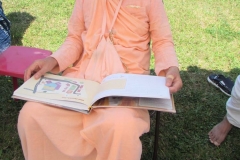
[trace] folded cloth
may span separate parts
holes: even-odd
[[[231,79],[220,74],[213,74],[209,75],[207,79],[209,83],[210,83],[221,90],[223,93],[229,96],[231,96],[232,89],[234,85],[234,83]]]

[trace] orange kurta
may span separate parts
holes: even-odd
[[[152,49],[154,53],[155,61],[155,71],[157,75],[163,70],[172,66],[178,66],[178,63],[175,51],[169,24],[164,8],[163,4],[161,0],[124,0],[123,2],[113,29],[114,33],[113,39],[115,47],[123,63],[128,69],[129,73],[148,74],[149,72],[150,56],[150,40],[152,40]],[[81,62],[85,62],[89,57],[85,55],[91,55],[96,48],[99,41],[99,37],[101,33],[103,12],[104,7],[101,6],[101,0],[98,1],[94,0],[77,0],[71,17],[69,22],[68,35],[64,43],[52,56],[58,61],[59,67],[55,68],[54,72],[60,72],[65,70],[65,74],[69,73],[69,76],[84,78],[84,73],[87,65],[82,65]],[[109,28],[113,18],[114,12],[118,4],[119,0],[107,0],[107,28]],[[106,28],[105,37],[109,35]],[[75,65],[69,69],[68,67],[73,64]]]
[[[25,159],[30,160],[96,160],[140,160],[142,149],[141,142],[139,138],[142,134],[148,132],[150,124],[147,110],[123,108],[108,108],[94,109],[89,115],[57,108],[43,104],[32,102],[27,102],[24,106],[20,113],[18,123],[18,130],[21,141]],[[161,0],[124,0],[112,30],[113,35],[111,38],[115,48],[126,71],[130,73],[145,74],[149,74],[150,54],[150,40],[152,40],[152,47],[155,59],[155,70],[157,74],[171,66],[178,66],[176,55],[172,39],[169,23]],[[62,46],[51,56],[57,60],[58,65],[52,72],[56,73],[64,71],[63,75],[72,77],[87,78],[86,73],[86,69],[89,64],[89,60],[99,44],[104,15],[106,15],[106,30],[104,34],[105,39],[109,36],[109,31],[119,0],[76,0],[73,12],[69,22],[68,31],[68,35]],[[106,14],[103,13],[105,8]]]

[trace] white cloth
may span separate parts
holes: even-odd
[[[239,74],[237,78],[236,78],[234,86],[231,93],[231,97],[228,100],[226,104],[227,116],[228,121],[233,125],[239,128],[240,128],[240,76]]]

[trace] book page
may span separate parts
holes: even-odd
[[[176,113],[175,107],[173,103],[173,100],[169,99],[151,98],[145,98],[127,97],[107,97],[99,100],[92,106],[93,108],[110,107],[124,107],[146,109],[151,110],[155,110],[167,112]]]
[[[170,99],[170,95],[169,88],[165,86],[166,78],[164,77],[156,76],[144,75],[130,74],[126,74],[118,73],[120,74],[115,74],[108,76],[104,79],[100,85],[99,91],[97,95],[95,96],[93,101],[95,102],[100,99],[104,97],[115,96],[132,97],[153,98],[157,98]]]
[[[94,96],[96,93],[99,87],[99,83],[93,81],[89,81],[81,79],[72,78],[61,76],[51,74],[47,74],[40,78],[41,79],[36,80],[32,77],[19,88],[14,92],[14,95],[19,97],[23,96],[32,96],[36,101],[38,97],[39,98],[47,99],[58,100],[69,102],[79,102],[89,106],[91,105],[91,101]]]
[[[53,106],[66,109],[72,110],[80,112],[87,114],[89,113],[91,107],[89,106],[88,108],[85,104],[76,102],[68,101],[57,100],[53,99],[38,97],[37,98],[33,96],[29,96],[25,95],[24,97],[13,96],[16,98],[17,98],[28,101],[39,102],[47,104]]]

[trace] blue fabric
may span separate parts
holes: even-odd
[[[8,48],[11,44],[10,28],[10,22],[5,15],[2,7],[2,3],[0,0],[0,54]]]

